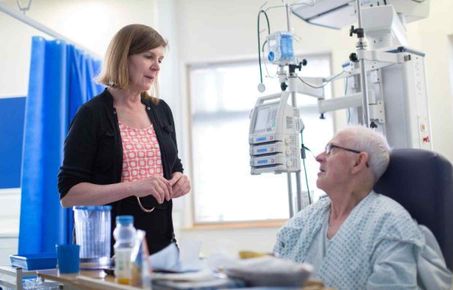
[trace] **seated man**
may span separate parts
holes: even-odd
[[[435,252],[432,260],[426,261],[424,252],[438,249],[438,245],[429,245],[422,230],[403,207],[395,201],[372,191],[374,185],[387,168],[389,161],[389,147],[385,137],[365,127],[355,126],[340,131],[327,145],[325,151],[315,158],[321,164],[316,185],[328,194],[319,201],[304,209],[291,219],[278,233],[274,252],[277,256],[299,262],[304,262],[314,265],[314,277],[320,279],[328,286],[341,290],[387,289],[450,289],[452,274],[446,267],[442,255],[439,251]],[[419,272],[430,275],[420,275]]]

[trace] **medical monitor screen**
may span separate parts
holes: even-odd
[[[267,106],[259,108],[257,112],[254,130],[254,133],[262,133],[266,132],[273,131],[273,129],[276,125],[276,120],[278,108],[278,104],[274,106]]]

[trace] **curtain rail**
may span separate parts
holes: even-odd
[[[100,58],[99,54],[92,51],[62,35],[46,26],[23,14],[16,10],[12,9],[5,4],[0,1],[0,11],[38,30],[56,39],[59,39],[71,44],[95,57]]]

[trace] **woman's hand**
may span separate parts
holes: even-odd
[[[161,176],[152,176],[139,181],[135,181],[133,191],[134,195],[139,197],[143,197],[151,195],[156,199],[159,204],[162,204],[165,200],[169,201],[172,197],[172,187],[171,182],[167,180]]]
[[[174,172],[171,179],[169,180],[171,185],[172,191],[171,198],[176,198],[184,195],[188,193],[191,189],[190,181],[188,177],[180,172]]]

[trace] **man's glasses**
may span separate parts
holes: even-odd
[[[351,152],[356,153],[361,153],[361,151],[356,150],[344,147],[330,143],[328,143],[325,148],[325,154],[329,156],[334,148],[340,149]]]

